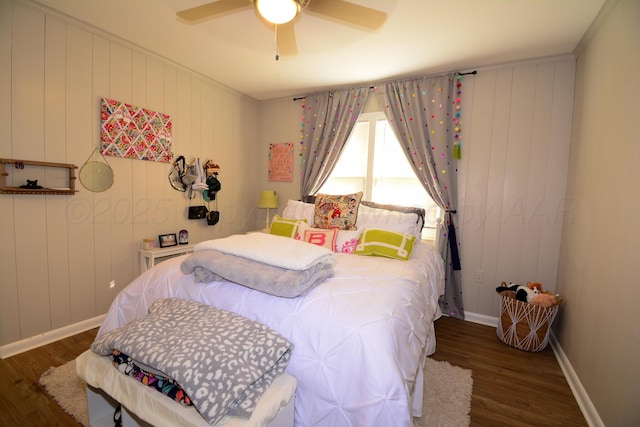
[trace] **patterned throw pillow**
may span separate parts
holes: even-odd
[[[361,230],[338,230],[336,238],[335,248],[335,252],[342,253],[353,254],[361,236],[362,232]]]
[[[302,240],[309,243],[324,247],[334,252],[336,236],[338,230],[334,229],[326,229],[304,228],[304,234]]]
[[[283,218],[276,214],[273,218],[270,228],[269,233],[275,235],[283,236],[286,237],[295,238],[300,223],[304,222],[306,220],[300,220]]]
[[[356,229],[355,225],[358,211],[363,192],[356,192],[358,193],[343,195],[335,195],[317,194],[315,202],[314,221],[313,227],[325,229],[334,228],[341,230],[349,230]]]
[[[295,239],[320,246],[322,246],[334,252],[338,229],[323,229],[313,228],[305,222],[300,222]]]
[[[395,259],[406,260],[410,258],[416,239],[413,235],[391,231],[378,229],[366,229],[363,233],[354,253],[361,255],[381,256]]]

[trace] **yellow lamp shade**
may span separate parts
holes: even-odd
[[[275,190],[265,190],[265,191],[261,191],[259,200],[258,205],[259,208],[278,208],[279,206],[277,195]]]
[[[264,232],[269,232],[270,224],[270,209],[277,209],[279,206],[277,195],[275,190],[267,190],[261,191],[258,204],[258,208],[265,208],[267,209]]]

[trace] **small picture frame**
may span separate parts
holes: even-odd
[[[176,235],[174,232],[173,234],[169,234],[159,235],[159,243],[161,248],[169,247],[178,245]]]

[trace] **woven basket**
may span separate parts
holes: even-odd
[[[558,304],[551,307],[543,307],[519,301],[512,297],[501,296],[500,309],[500,317],[497,328],[497,335],[500,340],[506,344],[521,350],[532,352],[542,351],[547,346],[549,338],[549,331],[556,316],[558,311]]]

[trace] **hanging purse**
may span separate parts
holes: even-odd
[[[211,226],[215,225],[219,222],[220,218],[220,213],[217,209],[217,199],[215,202],[215,209],[217,210],[212,211],[210,210],[207,214],[207,222],[209,226]]]
[[[188,211],[188,218],[191,219],[202,219],[206,217],[208,212],[207,208],[204,206],[189,206]]]
[[[220,218],[220,212],[218,211],[209,211],[207,214],[207,221],[208,225],[212,226],[217,224],[219,222]]]
[[[199,219],[203,219],[207,217],[208,211],[207,207],[203,205],[193,206],[189,205],[188,210],[188,218],[192,220]],[[191,203],[191,199],[189,199],[189,204]]]

